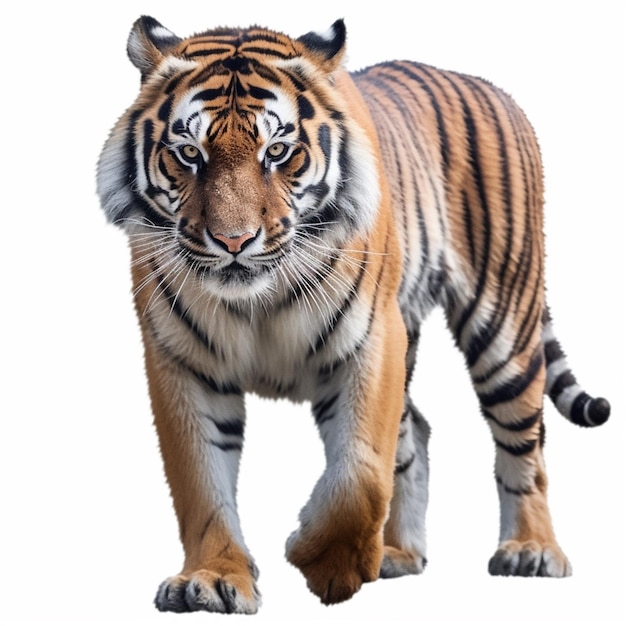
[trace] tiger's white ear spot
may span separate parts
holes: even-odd
[[[156,42],[160,42],[165,45],[168,46],[172,45],[172,43],[176,43],[179,39],[175,34],[160,24],[156,24],[150,29],[150,33],[152,41]]]
[[[327,30],[320,32],[310,32],[298,38],[297,41],[302,45],[303,53],[314,61],[325,71],[329,73],[335,70],[340,64],[344,55],[346,40],[346,28],[343,20],[339,19],[332,24]]]

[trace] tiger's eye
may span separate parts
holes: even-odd
[[[288,149],[287,143],[278,142],[271,145],[267,148],[266,155],[272,160],[278,160],[284,156]]]
[[[200,154],[199,150],[196,146],[189,144],[182,146],[181,152],[184,157],[192,161],[196,160]]]

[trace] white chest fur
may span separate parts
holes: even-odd
[[[287,305],[264,308],[260,307],[243,312],[213,298],[202,295],[190,288],[183,287],[174,298],[158,298],[144,314],[148,316],[148,324],[159,345],[180,363],[212,381],[219,388],[235,388],[272,397],[287,397],[299,401],[312,398],[320,370],[342,360],[355,351],[368,331],[370,308],[356,298],[346,311],[339,308],[307,306],[297,302]]]

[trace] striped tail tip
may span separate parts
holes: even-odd
[[[579,385],[575,383],[557,395],[553,392],[549,394],[559,412],[572,422],[583,427],[595,427],[603,424],[609,419],[610,413],[610,403],[603,397],[593,398],[583,390]]]
[[[585,421],[592,426],[603,425],[609,418],[611,409],[610,404],[605,398],[600,397],[596,398],[592,398],[584,410]]]
[[[587,393],[578,383],[568,364],[564,353],[553,332],[549,312],[545,308],[543,319],[543,332],[542,336],[546,367],[546,392],[559,412],[570,421],[580,426],[587,427],[599,426],[607,421],[610,415],[610,403],[602,397],[594,398]]]

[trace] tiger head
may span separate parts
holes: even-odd
[[[113,129],[103,149],[98,166],[98,194],[107,217],[132,235],[146,237],[152,232],[162,264],[184,262],[209,292],[230,301],[245,300],[256,294],[277,292],[280,282],[293,282],[324,251],[335,249],[372,226],[378,207],[377,168],[369,140],[351,117],[349,105],[334,86],[345,48],[345,25],[338,19],[326,33],[309,33],[297,39],[256,27],[244,30],[217,29],[182,40],[152,18],[143,16],[134,25],[128,41],[128,56],[141,73],[141,93]]]

